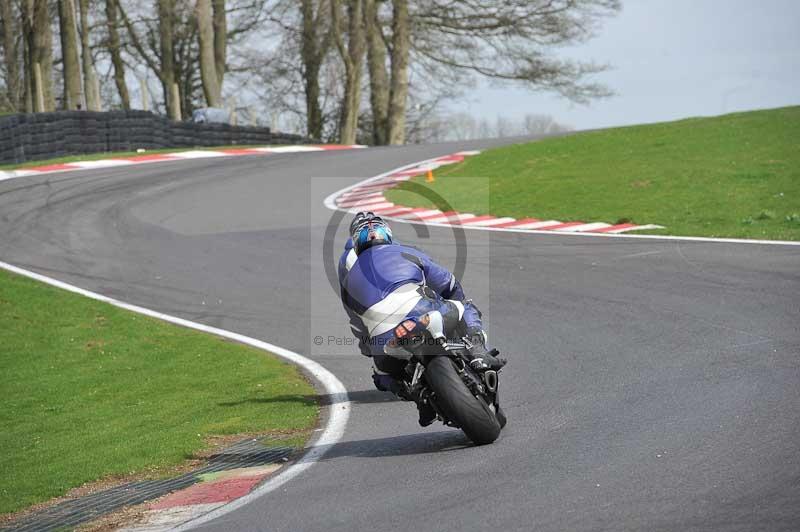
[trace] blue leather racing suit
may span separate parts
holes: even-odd
[[[394,337],[394,328],[407,318],[415,318],[434,310],[439,310],[446,304],[445,300],[460,301],[464,306],[463,320],[468,328],[482,329],[481,314],[471,302],[466,302],[464,292],[459,282],[450,271],[436,263],[425,253],[415,248],[394,243],[369,247],[357,255],[349,238],[339,262],[338,271],[342,302],[349,317],[352,332],[358,339],[362,354],[372,356],[377,368],[392,373],[398,365],[387,363],[383,349],[385,344]]]

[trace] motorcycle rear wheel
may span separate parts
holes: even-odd
[[[467,436],[471,440],[477,445],[485,445],[493,442],[499,437],[501,426],[494,412],[490,409],[485,400],[472,394],[462,380],[452,360],[446,356],[434,356],[428,364],[425,373],[427,381],[435,396],[436,404],[447,418],[460,427]]]

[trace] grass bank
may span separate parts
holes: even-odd
[[[438,172],[432,187],[458,211],[502,216],[612,223],[631,221],[638,224],[660,224],[667,228],[649,233],[675,235],[800,240],[800,107],[783,108],[596,131],[489,150],[458,165],[445,167]],[[400,187],[385,194],[392,202],[411,206],[430,206],[430,202]],[[464,177],[487,177],[480,186]]]
[[[259,350],[148,318],[0,270],[0,391],[4,400],[0,415],[0,469],[4,474],[0,490],[0,513],[9,513],[66,493],[70,489],[101,478],[170,469],[203,450],[213,437],[241,433],[302,433],[315,425],[319,411],[313,388],[294,367]]]

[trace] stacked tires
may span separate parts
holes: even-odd
[[[292,144],[313,142],[298,135],[273,133],[270,128],[184,122],[174,122],[150,112],[133,110],[104,112],[70,111],[0,116],[0,164],[17,163],[73,155],[122,151],[133,151],[140,148],[151,149],[205,147],[229,145],[276,144]]]

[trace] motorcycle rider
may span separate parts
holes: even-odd
[[[452,316],[454,306],[463,311],[462,319],[466,327],[467,337],[472,345],[469,351],[472,366],[478,369],[499,369],[506,362],[496,357],[486,349],[486,334],[483,330],[480,311],[465,295],[459,282],[452,273],[432,260],[427,254],[415,248],[394,243],[391,230],[386,222],[371,212],[358,212],[350,225],[350,236],[340,259],[338,271],[342,302],[349,317],[352,332],[358,339],[361,353],[373,359],[373,381],[378,390],[392,392],[408,400],[404,379],[407,361],[386,355],[383,349],[387,342],[395,337],[395,330],[400,324],[438,310],[443,316],[447,313]],[[434,421],[436,414],[428,404],[419,406],[419,425],[426,426]]]

